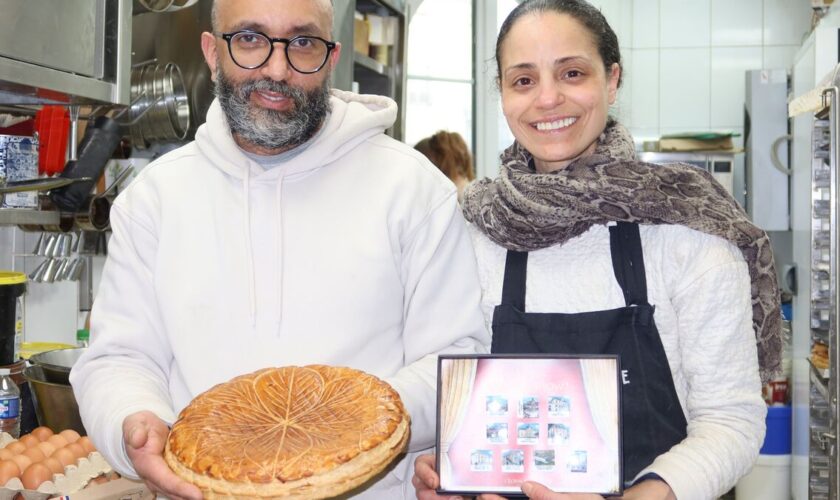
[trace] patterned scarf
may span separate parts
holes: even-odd
[[[624,221],[645,224],[677,224],[726,239],[740,249],[748,265],[751,282],[753,324],[756,334],[761,379],[764,383],[779,373],[782,347],[780,299],[770,240],[765,232],[752,224],[740,206],[707,171],[686,164],[654,165],[635,160],[633,139],[624,127],[611,120],[600,138],[593,154],[577,159],[564,169],[545,174],[535,172],[530,153],[516,142],[503,153],[500,175],[495,180],[483,179],[470,185],[465,193],[463,207],[465,218],[503,248],[520,251],[531,251],[563,243],[585,232],[593,225],[602,225],[612,221]]]

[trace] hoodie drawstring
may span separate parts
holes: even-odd
[[[251,326],[256,326],[256,284],[254,251],[252,243],[252,226],[250,212],[250,189],[251,179],[250,170],[248,169],[243,180],[244,198],[245,237],[247,249],[246,253],[247,260],[248,288]],[[275,246],[278,252],[277,273],[275,281],[277,289],[277,302],[275,308],[278,324],[282,321],[283,263],[283,243],[282,239],[283,225],[282,192],[284,176],[280,175],[277,180],[275,194],[278,225],[274,232]]]
[[[256,299],[255,268],[251,232],[250,199],[250,169],[246,167],[245,177],[243,183],[244,194],[245,238],[245,242],[247,249],[246,253],[248,270],[247,271],[249,282],[248,291],[249,295],[250,315],[251,327],[256,326]]]
[[[276,188],[276,205],[278,225],[275,231],[275,247],[278,253],[277,258],[277,274],[276,278],[277,294],[276,314],[278,325],[278,336],[279,334],[279,326],[282,321],[283,291],[283,266],[284,262],[283,249],[283,220],[282,197],[282,192],[284,176],[280,175],[277,181]]]

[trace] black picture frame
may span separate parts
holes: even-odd
[[[619,357],[614,355],[555,355],[551,354],[489,355],[443,355],[438,357],[438,380],[436,421],[436,470],[441,480],[437,493],[448,495],[474,495],[492,493],[514,498],[525,498],[518,486],[525,480],[537,481],[558,492],[599,494],[605,496],[623,495],[621,392],[621,373]]]

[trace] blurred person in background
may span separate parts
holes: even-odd
[[[455,185],[458,191],[458,200],[462,200],[464,188],[475,178],[472,157],[468,147],[462,136],[456,132],[450,132],[441,130],[430,136],[419,141],[414,148],[422,153],[446,175]]]
[[[760,384],[780,370],[781,316],[773,257],[768,236],[750,222],[736,201],[706,171],[686,164],[654,165],[636,161],[633,137],[608,114],[621,82],[622,70],[618,39],[600,11],[583,0],[526,0],[515,8],[502,25],[497,41],[496,57],[503,112],[516,142],[504,152],[499,177],[472,183],[464,192],[463,208],[472,233],[483,291],[482,304],[487,324],[492,326],[492,353],[618,354],[622,370],[622,449],[626,500],[712,500],[729,491],[753,466],[764,438],[766,408]],[[416,460],[414,481],[419,499],[433,500],[439,481],[431,454]],[[536,500],[601,499],[601,495],[555,493],[534,482],[523,483],[522,491]],[[486,493],[481,500],[500,498]]]

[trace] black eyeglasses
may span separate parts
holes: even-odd
[[[320,71],[326,63],[330,53],[336,46],[335,42],[328,41],[316,36],[299,35],[290,39],[284,38],[272,38],[263,33],[250,30],[245,30],[218,35],[227,42],[230,55],[234,63],[238,66],[245,69],[257,69],[266,63],[273,53],[275,43],[283,43],[285,47],[284,52],[291,67],[299,73],[310,74]]]

